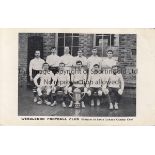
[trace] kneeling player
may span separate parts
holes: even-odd
[[[114,109],[112,108],[118,109],[118,105],[121,98],[122,93],[123,95],[124,85],[124,80],[122,74],[118,72],[118,65],[117,67],[116,65],[112,67],[112,70],[113,74],[111,74],[110,73],[108,82],[109,96],[109,109]],[[114,106],[113,104],[114,101]]]
[[[39,98],[38,97],[38,102],[36,103],[41,104],[43,103],[41,102],[43,102],[48,105],[52,104],[51,103],[50,100],[50,96],[49,96],[51,91],[54,86],[54,80],[53,82],[54,77],[54,75],[50,70],[49,72],[49,67],[48,63],[44,63],[43,65],[43,69],[44,70],[40,71],[40,73],[35,76],[34,81],[34,82],[37,87],[37,91]],[[40,79],[40,86],[38,83],[38,79]]]
[[[93,70],[91,70],[91,73],[90,71],[87,83],[87,87],[88,89],[87,93],[91,101],[91,106],[94,106],[94,98],[97,98],[97,106],[100,106],[100,100],[102,96],[102,78],[100,73],[98,72],[100,71],[99,68],[100,66],[98,64],[94,64],[96,65],[93,65]]]
[[[85,70],[83,69],[82,68],[82,61],[78,60],[80,61],[76,61],[76,66],[74,72],[72,72],[71,76],[71,80],[73,84],[72,87],[69,87],[68,92],[70,93],[75,92],[73,91],[77,88],[80,89],[83,94],[84,92],[84,96],[81,100],[81,104],[82,108],[85,108],[84,99],[85,101],[85,93],[87,92],[87,88],[85,87],[86,83],[86,79],[87,75]],[[73,102],[72,99],[71,99],[69,107],[72,107],[73,106]]]
[[[55,106],[57,104],[56,99],[56,98],[58,94],[58,92],[62,92],[62,94],[61,94],[63,98],[62,106],[65,107],[66,107],[66,102],[65,104],[67,95],[68,90],[67,92],[70,82],[70,80],[69,73],[65,72],[64,68],[65,66],[65,65],[62,61],[59,65],[59,71],[56,75],[55,73],[55,80],[53,81],[56,81],[56,87],[54,87],[54,90],[52,92],[52,96],[54,101],[52,105],[51,103],[51,106]]]

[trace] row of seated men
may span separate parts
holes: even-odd
[[[92,57],[90,63],[89,62],[90,56],[87,60],[83,61],[81,52],[83,51],[78,52],[78,57],[70,59],[70,63],[71,61],[73,65],[65,63],[67,59],[68,54],[69,48],[65,47],[64,53],[68,53],[62,56],[58,62],[60,64],[56,65],[51,65],[51,62],[48,60],[53,60],[51,55],[46,58],[46,62],[40,58],[40,52],[38,51],[35,52],[35,58],[30,62],[29,71],[31,81],[33,81],[35,86],[33,89],[34,97],[34,102],[37,102],[39,104],[45,103],[48,105],[53,106],[57,105],[56,97],[58,92],[63,91],[63,97],[62,106],[66,108],[66,98],[70,98],[70,103],[69,107],[74,107],[74,100],[70,96],[76,88],[80,89],[84,96],[80,101],[82,109],[86,107],[84,102],[87,95],[91,106],[94,106],[94,94],[97,93],[97,105],[100,106],[100,101],[103,96],[108,98],[109,105],[109,109],[118,109],[118,104],[124,89],[124,81],[121,73],[118,72],[118,67],[111,58],[113,53],[111,50],[106,53],[110,55],[104,63],[106,67],[110,64],[109,68],[110,68],[112,72],[104,75],[101,71],[101,62],[97,54],[97,50],[95,49],[92,50]],[[57,72],[55,72],[55,68],[58,66]],[[85,70],[87,66],[88,70]],[[37,80],[40,79],[40,82]],[[36,69],[35,67],[39,67]],[[55,58],[55,53],[54,56]]]

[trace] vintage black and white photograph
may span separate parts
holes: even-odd
[[[114,34],[102,33],[98,34],[94,33],[18,33],[18,116],[68,116],[91,117],[136,117],[136,77],[137,71],[136,66],[137,44],[137,34]]]

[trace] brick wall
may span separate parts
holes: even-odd
[[[91,55],[91,51],[93,47],[93,34],[80,34],[79,39],[79,44],[80,48],[84,51],[84,55],[87,57],[89,57]]]
[[[134,34],[122,34],[120,35],[119,36],[119,60],[121,65],[126,66],[136,66],[136,59],[134,57],[136,56],[132,55],[132,49],[136,49],[136,35]]]
[[[28,38],[28,34],[24,33],[20,33],[19,36],[19,42],[18,47],[19,45],[18,52],[19,52],[18,57],[18,66],[19,64],[18,69],[18,76],[19,86],[24,86],[27,81],[27,55],[28,51],[27,53],[28,47],[27,42]]]
[[[45,60],[46,58],[50,53],[50,48],[53,46],[55,46],[55,34],[53,33],[45,33],[47,34],[43,34],[43,56]]]
[[[136,71],[136,50],[137,52],[136,45],[136,34],[120,34],[119,37],[119,52],[118,56],[119,60],[118,59],[120,66],[121,64],[122,69],[126,72],[123,75],[125,81],[125,85],[128,87],[129,86],[136,87],[136,74],[131,73],[134,71]]]

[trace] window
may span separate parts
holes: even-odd
[[[65,46],[69,46],[70,50],[70,54],[74,56],[78,55],[77,54],[78,49],[79,51],[79,34],[77,33],[58,33],[58,55],[61,56],[64,54],[64,48]]]
[[[136,56],[136,49],[131,49],[131,52],[132,56]]]
[[[95,45],[93,45],[97,47],[101,46],[105,46],[103,45],[108,46],[112,47],[110,46],[116,46],[115,42],[117,41],[114,41],[118,38],[117,35],[111,34],[96,34],[95,37]]]
[[[119,43],[119,34],[95,34],[94,37],[94,47],[97,47],[98,51],[98,55],[104,57],[108,55],[106,53],[107,49],[111,48],[109,49],[112,49],[114,51],[114,55],[116,56],[118,55]]]

